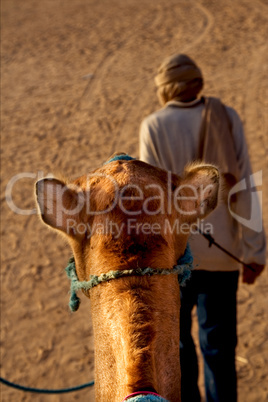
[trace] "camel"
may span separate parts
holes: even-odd
[[[95,395],[98,402],[118,402],[136,397],[136,393],[148,393],[160,395],[158,400],[180,402],[180,356],[179,349],[180,297],[178,275],[135,275],[135,271],[149,268],[153,270],[172,270],[178,259],[184,255],[191,226],[194,222],[206,216],[217,206],[219,182],[219,172],[214,166],[198,163],[187,166],[182,177],[121,154],[94,171],[77,179],[69,184],[55,178],[45,178],[36,183],[37,201],[43,222],[66,236],[73,252],[77,281],[88,281],[92,275],[96,278],[111,271],[129,271],[130,275],[104,281],[91,288],[82,290],[91,300],[91,310],[95,344]]]

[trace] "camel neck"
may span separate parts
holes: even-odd
[[[137,278],[127,278],[93,289],[91,297],[93,323],[94,327],[96,351],[96,367],[103,367],[95,375],[96,382],[113,380],[114,384],[114,390],[117,400],[123,399],[127,394],[143,389],[154,389],[161,395],[166,395],[168,387],[174,393],[174,384],[178,384],[179,373],[179,287],[177,277],[172,275],[163,277]],[[158,389],[160,384],[166,384],[166,389]],[[178,365],[174,364],[174,357],[178,360]],[[108,377],[103,378],[104,371]],[[95,314],[95,307],[99,311]],[[108,292],[104,287],[110,288]],[[107,364],[104,370],[103,364]]]

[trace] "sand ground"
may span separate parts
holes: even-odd
[[[268,124],[268,87],[267,82],[268,44],[267,40],[268,6],[267,0],[145,0],[141,1],[133,0],[1,0],[2,40],[2,104],[1,109],[2,141],[1,196],[2,208],[1,231],[1,354],[2,376],[18,383],[35,387],[56,388],[71,386],[90,381],[94,376],[93,343],[89,301],[84,297],[79,312],[70,315],[67,304],[69,285],[64,269],[71,252],[62,239],[53,232],[42,226],[36,214],[20,215],[14,212],[9,205],[29,211],[35,208],[33,186],[36,179],[51,172],[74,178],[98,166],[116,150],[125,151],[134,157],[138,157],[138,133],[140,120],[158,107],[153,80],[156,69],[163,58],[176,52],[186,52],[196,60],[204,72],[206,95],[221,96],[223,101],[237,110],[243,120],[254,172],[263,170],[263,212],[267,233],[268,229],[268,174],[267,170],[268,148],[267,134]],[[263,402],[268,400],[267,309],[267,271],[252,287],[240,284],[238,296],[238,334],[237,363],[239,402]],[[1,402],[30,401],[37,402],[94,401],[93,389],[60,396],[27,394],[2,386]],[[7,203],[5,193],[8,184],[12,191],[12,199]]]

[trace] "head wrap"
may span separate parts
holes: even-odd
[[[164,104],[172,99],[184,102],[188,102],[196,98],[197,95],[201,90],[203,86],[203,79],[201,71],[193,61],[187,55],[179,54],[165,59],[158,70],[158,74],[155,78],[155,82],[158,88],[158,96],[161,103]]]
[[[193,61],[187,55],[181,54],[177,54],[165,59],[159,68],[157,76],[155,78],[155,82],[157,86],[164,85],[173,82],[188,82],[196,78],[203,79],[201,71]]]

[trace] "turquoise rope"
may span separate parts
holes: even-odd
[[[159,395],[160,396],[156,395],[147,394],[149,395],[144,394],[140,393],[142,394],[126,399],[126,402],[170,402],[166,399],[165,399]]]
[[[135,160],[135,158],[133,158],[126,154],[127,155],[121,154],[117,155],[116,155],[111,159],[104,163],[104,165],[105,165],[111,162],[120,160],[124,160],[128,161],[131,160]]]
[[[131,276],[143,276],[178,274],[178,280],[181,286],[185,286],[186,281],[189,279],[191,274],[193,259],[189,244],[187,245],[184,255],[180,258],[175,266],[171,269],[157,269],[149,267],[126,270],[108,271],[110,272],[102,274],[99,276],[91,275],[89,281],[79,281],[76,272],[75,262],[74,257],[70,258],[68,265],[65,270],[71,282],[70,297],[69,306],[72,312],[77,311],[79,307],[80,303],[80,299],[77,297],[76,292],[81,289],[88,291],[99,284],[114,279]]]
[[[78,290],[77,285],[79,281],[78,280],[76,272],[74,256],[69,259],[68,265],[65,269],[66,272],[71,282],[70,297],[69,306],[72,312],[77,311],[80,305],[81,300],[77,297],[76,292]]]

